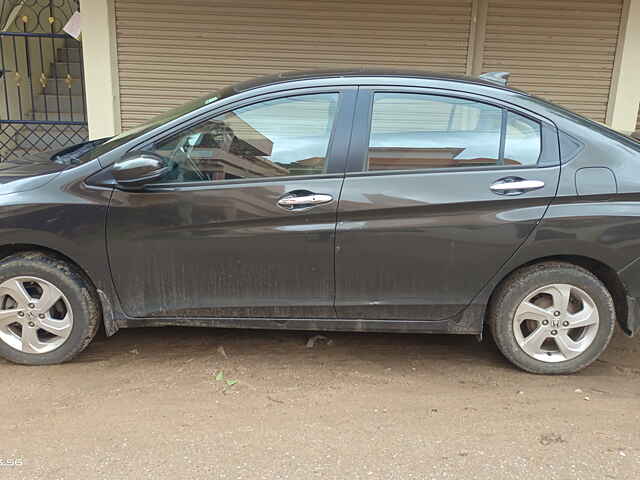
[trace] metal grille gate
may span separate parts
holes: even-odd
[[[81,142],[87,139],[86,107],[81,43],[63,32],[62,28],[78,7],[77,0],[15,0],[4,2],[0,14],[0,103],[0,157],[2,161],[19,158],[29,153],[57,148]]]

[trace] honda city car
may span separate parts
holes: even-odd
[[[265,77],[222,89],[119,135],[0,163],[0,357],[21,364],[52,364],[70,360],[88,345],[100,327],[110,336],[120,328],[170,325],[418,334],[447,333],[492,336],[503,355],[516,366],[533,373],[567,374],[588,366],[604,351],[617,325],[629,335],[640,328],[640,142],[534,96],[505,86],[504,75],[492,74],[474,78],[388,70],[356,69],[341,71],[298,72]]]

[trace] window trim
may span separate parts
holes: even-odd
[[[402,174],[500,170],[511,170],[525,168],[537,168],[560,165],[560,160],[557,131],[556,125],[547,119],[527,110],[494,98],[461,91],[456,91],[427,87],[375,86],[361,86],[356,101],[355,119],[347,161],[347,176],[355,175],[359,176],[387,174],[397,175]],[[536,122],[540,125],[541,137],[541,149],[536,165],[516,167],[508,165],[456,167],[442,167],[405,170],[367,170],[368,162],[368,153],[372,120],[374,98],[376,93],[386,93],[419,94],[455,98],[482,103],[501,109],[503,126],[506,121],[507,112],[512,112]],[[506,127],[501,129],[500,154],[502,159],[506,135]]]
[[[187,131],[197,125],[240,108],[282,98],[321,94],[338,94],[337,109],[327,147],[326,166],[324,173],[309,175],[291,175],[276,177],[256,177],[237,179],[223,179],[207,181],[181,182],[159,182],[148,186],[144,191],[155,191],[197,188],[231,185],[241,185],[254,183],[271,182],[280,180],[289,182],[298,180],[340,177],[344,175],[346,154],[348,147],[355,103],[357,92],[357,87],[351,86],[334,86],[330,87],[316,87],[292,89],[254,96],[223,105],[200,115],[195,116],[138,143],[129,148],[124,154],[131,152],[144,150],[153,144]]]

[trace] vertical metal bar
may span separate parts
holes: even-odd
[[[58,121],[61,121],[60,95],[59,92],[59,81],[57,67],[57,49],[55,43],[55,38],[51,37],[52,58],[54,67],[55,89],[55,94],[57,107]],[[51,1],[49,1],[49,16],[54,18],[53,6]],[[52,22],[49,28],[52,35],[54,34],[54,27]]]
[[[42,40],[43,40],[40,36],[38,39],[39,43],[39,47],[40,59],[41,69],[44,74],[44,59],[42,45]],[[45,120],[48,120],[47,96],[46,93],[46,85],[43,85],[42,96],[43,96],[45,113]],[[34,117],[35,115],[35,109],[34,111]]]
[[[17,81],[16,86],[18,93],[19,118],[21,121],[23,118],[22,107],[21,90],[21,86],[19,81]],[[15,74],[19,79],[19,64],[17,54],[16,42],[15,37],[12,37],[12,41],[14,53],[14,57],[16,68]]]
[[[10,109],[8,92],[7,83],[7,73],[5,70],[6,65],[5,64],[4,47],[3,43],[5,38],[0,35],[0,59],[2,63],[1,69],[3,70],[2,81],[3,79],[3,86],[5,98],[6,116],[6,120],[9,120],[11,113]]]
[[[58,79],[57,62],[57,52],[55,44],[55,38],[51,36],[51,46],[53,53],[54,79],[55,77],[55,93],[57,106],[58,120],[61,121],[61,115],[59,91]],[[53,29],[53,27],[50,28]]]
[[[26,59],[27,67],[27,76],[29,83],[30,92],[31,98],[31,107],[32,119],[36,120],[35,119],[35,115],[34,111],[35,107],[34,95],[33,86],[33,71],[31,67],[31,57],[30,46],[29,41],[30,41],[29,37],[24,37]]]
[[[81,49],[80,60],[80,65],[79,65],[81,80],[81,86],[82,108],[82,112],[83,116],[82,121],[87,121],[86,106],[86,97],[84,81],[85,83],[84,73],[83,56],[83,52]]]
[[[70,117],[71,121],[74,121],[73,112],[72,85],[73,87],[73,77],[70,73],[70,54],[66,38],[64,41],[65,43],[64,48],[66,52],[66,58],[68,77],[69,81],[67,85],[70,113]]]
[[[4,38],[0,33],[0,59],[1,63],[3,88],[5,97],[6,118],[4,119],[9,120],[11,114],[10,110],[8,93],[7,84],[7,76],[4,53]],[[6,132],[10,127],[6,125],[1,125],[0,131]],[[0,157],[0,162],[2,162],[6,159],[6,155]],[[3,154],[2,150],[0,150],[0,154]],[[8,150],[8,145],[6,145],[6,149]]]

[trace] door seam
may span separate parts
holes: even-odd
[[[339,249],[338,240],[337,242],[339,214],[341,198],[346,179],[346,175],[348,167],[351,151],[354,128],[358,102],[357,102],[360,92],[360,86],[355,86],[355,97],[349,134],[349,140],[346,152],[341,186],[339,191],[335,214],[333,242],[333,298],[332,305],[334,313],[336,319],[338,319],[338,314],[336,305],[337,295],[337,256]]]

